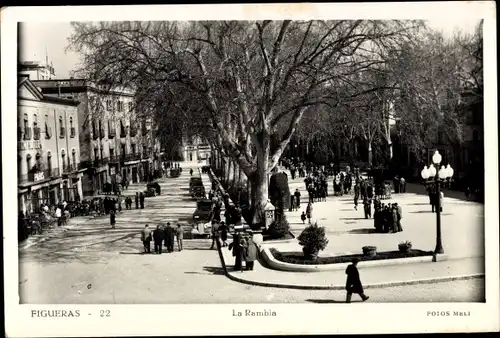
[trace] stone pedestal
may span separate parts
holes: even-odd
[[[448,255],[444,254],[435,254],[433,257],[433,262],[437,262],[444,261],[448,260]]]

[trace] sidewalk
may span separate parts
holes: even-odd
[[[362,261],[358,266],[364,288],[374,288],[427,283],[484,277],[484,259],[480,257],[429,263],[404,264],[391,266],[363,268]],[[234,259],[227,248],[222,248],[223,258],[228,270],[228,277],[232,280],[247,284],[269,287],[274,287],[298,289],[315,289],[344,290],[346,277],[344,270],[307,273],[308,272],[288,272],[269,269],[265,267],[259,262],[255,262],[253,271],[233,271]]]

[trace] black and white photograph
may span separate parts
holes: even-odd
[[[329,311],[359,313],[381,312],[384,307],[418,303],[421,320],[444,318],[456,321],[488,319],[489,328],[498,328],[498,320],[475,313],[466,306],[488,306],[485,292],[498,309],[498,286],[498,210],[496,108],[496,70],[490,77],[484,58],[496,67],[496,50],[485,42],[485,31],[496,26],[494,4],[484,1],[475,12],[464,7],[456,15],[388,16],[350,13],[340,18],[330,6],[331,18],[307,7],[301,16],[300,4],[290,5],[290,16],[271,8],[231,15],[215,5],[193,6],[194,17],[161,16],[169,6],[152,15],[148,6],[126,6],[122,16],[110,7],[92,7],[95,17],[67,8],[68,16],[29,20],[15,19],[13,55],[8,78],[10,101],[8,124],[2,115],[3,151],[4,207],[11,214],[3,229],[15,257],[16,303],[29,311],[28,318],[89,317],[79,306],[99,305],[95,318],[112,317],[112,310],[101,305],[182,305],[189,314],[189,305],[225,305],[225,310],[205,313],[223,320],[275,320],[276,324],[261,332],[287,332],[279,305],[319,306],[326,322]],[[149,15],[134,15],[134,7],[141,8]],[[17,156],[17,181],[14,177],[14,156]],[[174,306],[167,315],[175,321]]]

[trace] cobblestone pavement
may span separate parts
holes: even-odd
[[[418,187],[412,187],[412,193],[392,194],[392,198],[382,202],[397,203],[402,206],[403,214],[402,222],[403,232],[384,234],[375,233],[373,219],[365,219],[363,205],[359,201],[358,210],[354,209],[353,194],[335,197],[330,195],[325,202],[318,202],[313,204],[313,222],[317,221],[319,225],[325,226],[329,242],[328,246],[322,254],[360,253],[362,246],[372,245],[377,247],[378,251],[389,251],[396,250],[399,242],[408,240],[412,242],[414,249],[433,251],[436,243],[436,214],[431,212],[428,196],[422,194]],[[451,258],[484,257],[484,205],[474,202],[448,197],[445,190],[443,210],[441,214],[442,232],[442,240],[445,253]],[[298,236],[305,226],[300,219],[300,215],[307,205],[308,195],[302,178],[291,179],[291,174],[287,171],[289,179],[289,186],[292,193],[297,187],[301,193],[301,207],[299,211],[286,213],[293,233]],[[288,243],[283,245],[290,249],[297,250],[301,249],[298,244],[293,247]],[[332,179],[329,178],[329,192],[332,193]]]

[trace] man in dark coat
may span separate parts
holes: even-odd
[[[166,226],[164,231],[165,235],[164,234],[165,245],[167,249],[167,252],[171,253],[174,249],[175,236],[175,232],[173,228],[168,221],[167,226]]]
[[[135,199],[135,204],[137,210],[139,207],[139,192],[136,192]]]
[[[357,210],[358,201],[360,193],[360,188],[359,183],[356,183],[355,187],[354,188],[354,200],[355,210]]]
[[[241,244],[241,238],[240,234],[235,234],[233,237],[233,242],[229,244],[228,249],[232,250],[232,254],[235,258],[235,262],[234,269],[237,270],[243,271],[242,266],[242,260],[244,259],[243,254],[243,248]]]
[[[144,209],[144,203],[145,197],[143,192],[140,192],[139,196],[140,202],[140,208],[143,209]]]
[[[360,280],[359,273],[357,268],[357,264],[360,259],[354,258],[351,265],[348,266],[345,272],[347,274],[346,287],[347,294],[346,299],[346,303],[350,303],[351,301],[352,294],[355,293],[359,294],[363,301],[369,300],[369,296],[365,296],[362,284]]]
[[[398,215],[397,208],[395,204],[393,204],[390,211],[392,228],[392,231],[395,233],[400,231],[398,225]]]
[[[222,245],[223,247],[228,246],[227,241],[228,233],[229,229],[225,224],[224,222],[220,222],[219,228],[220,238],[222,242]]]
[[[365,198],[363,202],[364,206],[364,211],[365,219],[371,218],[371,200],[367,198]]]
[[[153,235],[154,243],[154,247],[155,253],[160,254],[162,253],[162,242],[164,238],[164,233],[159,224],[157,227],[154,232]]]

